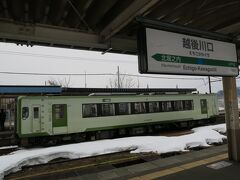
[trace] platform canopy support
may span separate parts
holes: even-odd
[[[225,119],[227,128],[228,146],[228,151],[229,159],[232,160],[240,162],[240,125],[238,107],[238,102],[236,86],[236,78],[234,77],[223,77],[224,100],[225,104]]]

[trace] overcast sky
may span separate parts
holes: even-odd
[[[139,88],[146,88],[147,84],[151,88],[196,88],[201,92],[208,92],[208,84],[207,77],[203,76],[184,76],[162,75],[147,75],[138,73],[138,65],[137,56],[108,53],[102,55],[101,52],[86,51],[58,48],[34,46],[33,47],[19,46],[8,43],[0,43],[0,59],[1,63],[0,70],[0,85],[44,85],[47,80],[53,80],[62,81],[70,79],[70,87],[85,87],[85,77],[78,75],[65,76],[47,75],[46,76],[40,75],[30,75],[8,74],[2,72],[31,73],[41,73],[52,74],[56,73],[65,74],[85,74],[108,73],[117,73],[117,66],[120,66],[120,72],[134,75],[157,77],[158,78],[132,77],[137,87],[139,81]],[[108,82],[115,77],[108,75],[87,75],[86,77],[87,87],[105,87],[110,84]],[[215,92],[222,89],[222,81],[212,83],[212,91]],[[222,79],[214,77],[212,80]],[[176,78],[174,79],[168,79],[170,78]]]

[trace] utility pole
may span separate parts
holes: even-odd
[[[139,88],[140,87],[139,78],[138,76],[137,78],[137,83],[138,81],[137,87]]]
[[[212,91],[211,90],[211,83],[210,76],[208,76],[209,89],[209,93],[210,95]]]
[[[86,70],[85,73],[85,88],[87,88],[86,75]]]
[[[240,159],[240,125],[238,108],[236,82],[236,78],[234,77],[223,77],[223,87],[224,93],[225,113],[225,120],[227,129],[228,147],[228,155],[230,160],[238,161],[239,163]]]
[[[119,65],[117,68],[118,83],[118,88],[120,88],[120,78]]]

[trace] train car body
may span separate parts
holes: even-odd
[[[65,135],[92,132],[96,132],[116,129],[120,130],[126,128],[133,127],[154,125],[164,123],[195,121],[195,120],[206,119],[214,117],[218,114],[217,98],[215,94],[167,94],[162,95],[132,95],[110,96],[23,96],[18,98],[17,131],[18,137],[23,138]]]

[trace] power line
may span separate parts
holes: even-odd
[[[174,79],[189,80],[203,80],[206,78],[181,78],[167,77],[162,77],[152,76],[140,75],[126,74],[121,74],[119,75],[123,75],[135,77],[140,77],[151,78],[155,78],[160,79],[158,78],[162,79],[160,78],[165,79]]]
[[[10,72],[4,71],[6,72],[0,72],[0,74],[4,74],[19,75],[30,75],[43,76],[47,76],[51,75],[56,76],[81,76],[90,75],[88,76],[97,75],[103,75],[101,76],[110,75],[116,75],[113,73],[91,73],[87,74],[83,73],[41,73],[25,72]]]
[[[213,83],[222,81],[222,79],[215,77],[217,80],[211,80],[211,84],[213,81]],[[198,89],[204,86],[207,86],[207,83],[204,82],[204,83],[196,87]],[[236,80],[239,80],[240,78],[240,77],[236,77]]]
[[[222,81],[222,79],[219,79],[211,81],[212,82],[218,82]],[[240,77],[236,77],[236,80],[240,79]]]
[[[5,71],[1,71],[0,74],[20,75],[26,75],[43,76],[87,76],[110,76],[117,75],[114,73],[43,73],[25,72],[15,72]],[[166,77],[148,76],[144,75],[126,74],[127,73],[121,74],[120,72],[120,75],[123,75],[133,77],[151,78],[162,79],[171,79],[188,80],[204,80],[204,78],[184,78]]]
[[[109,59],[93,58],[80,57],[66,56],[55,55],[45,54],[30,53],[14,51],[6,51],[0,50],[0,53],[3,54],[19,56],[26,56],[33,57],[44,58],[48,58],[45,60],[54,59],[58,59],[69,61],[69,60],[78,61],[93,61],[104,62],[109,61],[113,62],[113,60]],[[125,59],[121,59],[120,62],[135,63],[135,61],[130,60],[130,61]],[[115,59],[114,61],[116,61]]]

